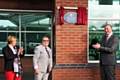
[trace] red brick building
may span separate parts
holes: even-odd
[[[57,0],[53,1],[49,0],[44,0],[42,5],[40,1],[42,1],[42,0],[36,0],[30,1],[32,0],[26,0],[22,2],[21,0],[0,0],[0,9],[7,9],[5,8],[12,9],[23,9],[28,10],[30,9],[39,10],[39,8],[50,9],[53,11],[53,31],[54,31],[53,33],[55,41],[53,41],[55,44],[55,49],[53,49],[54,51],[53,50],[55,57],[55,62],[52,73],[52,80],[100,80],[99,67],[100,66],[96,63],[88,63],[88,57],[87,59],[88,53],[87,55],[88,47],[87,49],[88,39],[88,24],[84,25],[68,24],[70,23],[65,22],[61,26],[59,23],[59,11],[57,7],[61,6],[72,7],[88,7],[88,0]],[[27,56],[22,59],[24,71],[33,70],[32,56]],[[3,70],[3,65],[4,61],[2,55],[0,58],[0,72],[4,71]],[[116,69],[116,74],[117,80],[119,80],[120,78],[119,73],[120,75],[119,63]],[[66,9],[65,8],[64,13],[71,12],[77,12],[77,10],[75,9]],[[43,5],[46,1],[47,5]],[[54,24],[54,20],[55,18],[55,22]],[[50,7],[46,6],[49,5]],[[8,5],[5,5],[6,4]],[[32,5],[33,4],[35,5]]]

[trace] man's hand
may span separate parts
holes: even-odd
[[[52,71],[52,67],[49,67],[49,72]]]
[[[101,45],[97,43],[97,44],[91,46],[94,48],[98,50],[100,49]]]
[[[39,74],[40,72],[38,68],[36,69],[35,70],[36,74]]]

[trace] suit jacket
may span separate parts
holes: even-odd
[[[4,47],[3,46],[2,53],[4,56],[4,70],[7,71],[14,71],[13,63],[15,58],[18,58],[18,55],[13,53],[13,52],[9,46],[8,45]],[[19,48],[20,47],[17,47],[17,51]],[[22,57],[23,57],[23,56],[22,55]]]
[[[46,51],[44,46],[42,45],[38,45],[40,46],[35,47],[33,59],[34,68],[36,68],[37,65],[37,67],[40,71],[41,72],[48,72],[50,66],[51,68],[52,66],[52,53],[50,48],[48,46],[47,48],[49,52],[50,56],[50,58],[48,58],[48,55]]]
[[[102,40],[101,41],[100,54],[100,64],[105,65],[116,65],[116,51],[118,47],[119,41],[119,39],[116,35],[112,34],[109,38],[107,42],[105,42],[106,40],[106,36],[103,36]]]

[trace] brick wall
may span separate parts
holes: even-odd
[[[55,80],[93,80],[93,70],[88,67],[87,66],[87,33],[88,35],[87,31],[88,27],[87,25],[81,25],[71,24],[64,22],[64,24],[63,25],[59,25],[59,10],[57,8],[58,6],[73,7],[79,7],[77,6],[86,7],[87,9],[88,1],[89,0],[56,0],[56,64],[53,70],[52,75],[52,79]],[[77,12],[77,10],[66,10],[65,8],[64,13],[64,14],[68,12]]]
[[[93,74],[91,70],[87,69],[75,69],[77,70],[73,69],[70,69],[66,70],[54,70],[53,72],[54,76],[53,74],[54,78],[51,80],[93,80],[92,77],[92,73]],[[90,73],[91,75],[89,75]],[[59,72],[59,73],[58,74],[58,72]]]
[[[56,33],[56,63],[52,72],[52,80],[100,80],[100,74],[99,65],[97,64],[88,64],[87,61],[87,44],[88,28],[88,24],[84,25],[69,24],[69,23],[64,22],[64,24],[62,25],[59,24],[59,12],[57,8],[58,6],[73,7],[79,7],[77,6],[86,7],[87,9],[88,5],[88,0],[56,0]],[[119,65],[118,63],[116,70],[116,76],[118,80],[120,79],[119,72]],[[78,10],[66,10],[65,8],[64,13],[64,14],[68,12],[75,12]]]
[[[87,54],[86,56],[87,51],[86,49],[87,47],[87,43],[86,45],[87,39],[87,25],[83,25],[69,24],[65,22],[63,25],[59,25],[59,20],[57,19],[59,19],[58,15],[59,17],[58,9],[56,9],[56,53],[57,53],[56,58],[57,59],[56,62],[58,64],[71,64],[75,63],[73,64],[80,63],[87,63]],[[75,0],[76,1],[68,0],[64,0],[66,1],[62,0],[63,1],[59,0],[56,0],[56,8],[59,6],[63,6],[74,7],[82,6],[87,7],[87,0],[81,0],[83,1]],[[65,14],[67,12],[75,12],[78,10],[65,10]]]
[[[87,63],[87,54],[86,56],[87,49],[86,51],[87,43],[86,45],[87,39],[87,29],[85,25],[73,25],[67,24],[65,23],[64,25],[60,26],[61,25],[56,26],[56,54],[57,52],[56,59],[57,59],[56,62],[58,64],[71,64],[75,63],[73,64],[80,63]]]
[[[4,67],[3,69],[4,62],[3,58],[0,58],[0,72],[3,72]]]

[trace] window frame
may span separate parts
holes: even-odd
[[[99,20],[103,21],[101,20],[114,21],[120,21],[120,18],[88,18],[88,24],[89,22],[89,20],[94,20],[98,21],[96,20],[101,21]],[[87,38],[88,42],[87,48],[88,46],[87,55],[88,53],[87,57],[88,55],[87,59],[88,63],[99,63],[99,60],[95,60],[91,61],[89,59],[89,27],[88,28],[88,40]],[[120,60],[117,60],[117,63],[120,63]],[[89,23],[88,25],[89,26]]]
[[[52,18],[53,20],[52,16],[54,15],[52,15],[53,11],[49,10],[17,10],[13,9],[15,10],[9,9],[0,9],[0,13],[6,13],[4,14],[8,13],[17,14],[19,15],[19,26],[17,27],[19,27],[18,31],[6,31],[9,32],[18,32],[19,34],[19,46],[21,46],[21,34],[24,33],[31,33],[29,32],[36,33],[50,33],[51,35],[51,41],[50,39],[51,43],[50,41],[51,45],[51,49],[53,50],[53,45],[54,47],[53,43],[53,39],[54,41],[53,36],[53,27]],[[21,15],[24,14],[43,14],[50,15],[51,17],[51,22],[50,20],[51,26],[50,24],[51,28],[51,31],[22,31],[21,28]],[[33,54],[25,54],[25,56],[33,56]],[[0,32],[7,32],[4,30],[0,30]],[[3,56],[1,53],[0,56]]]

